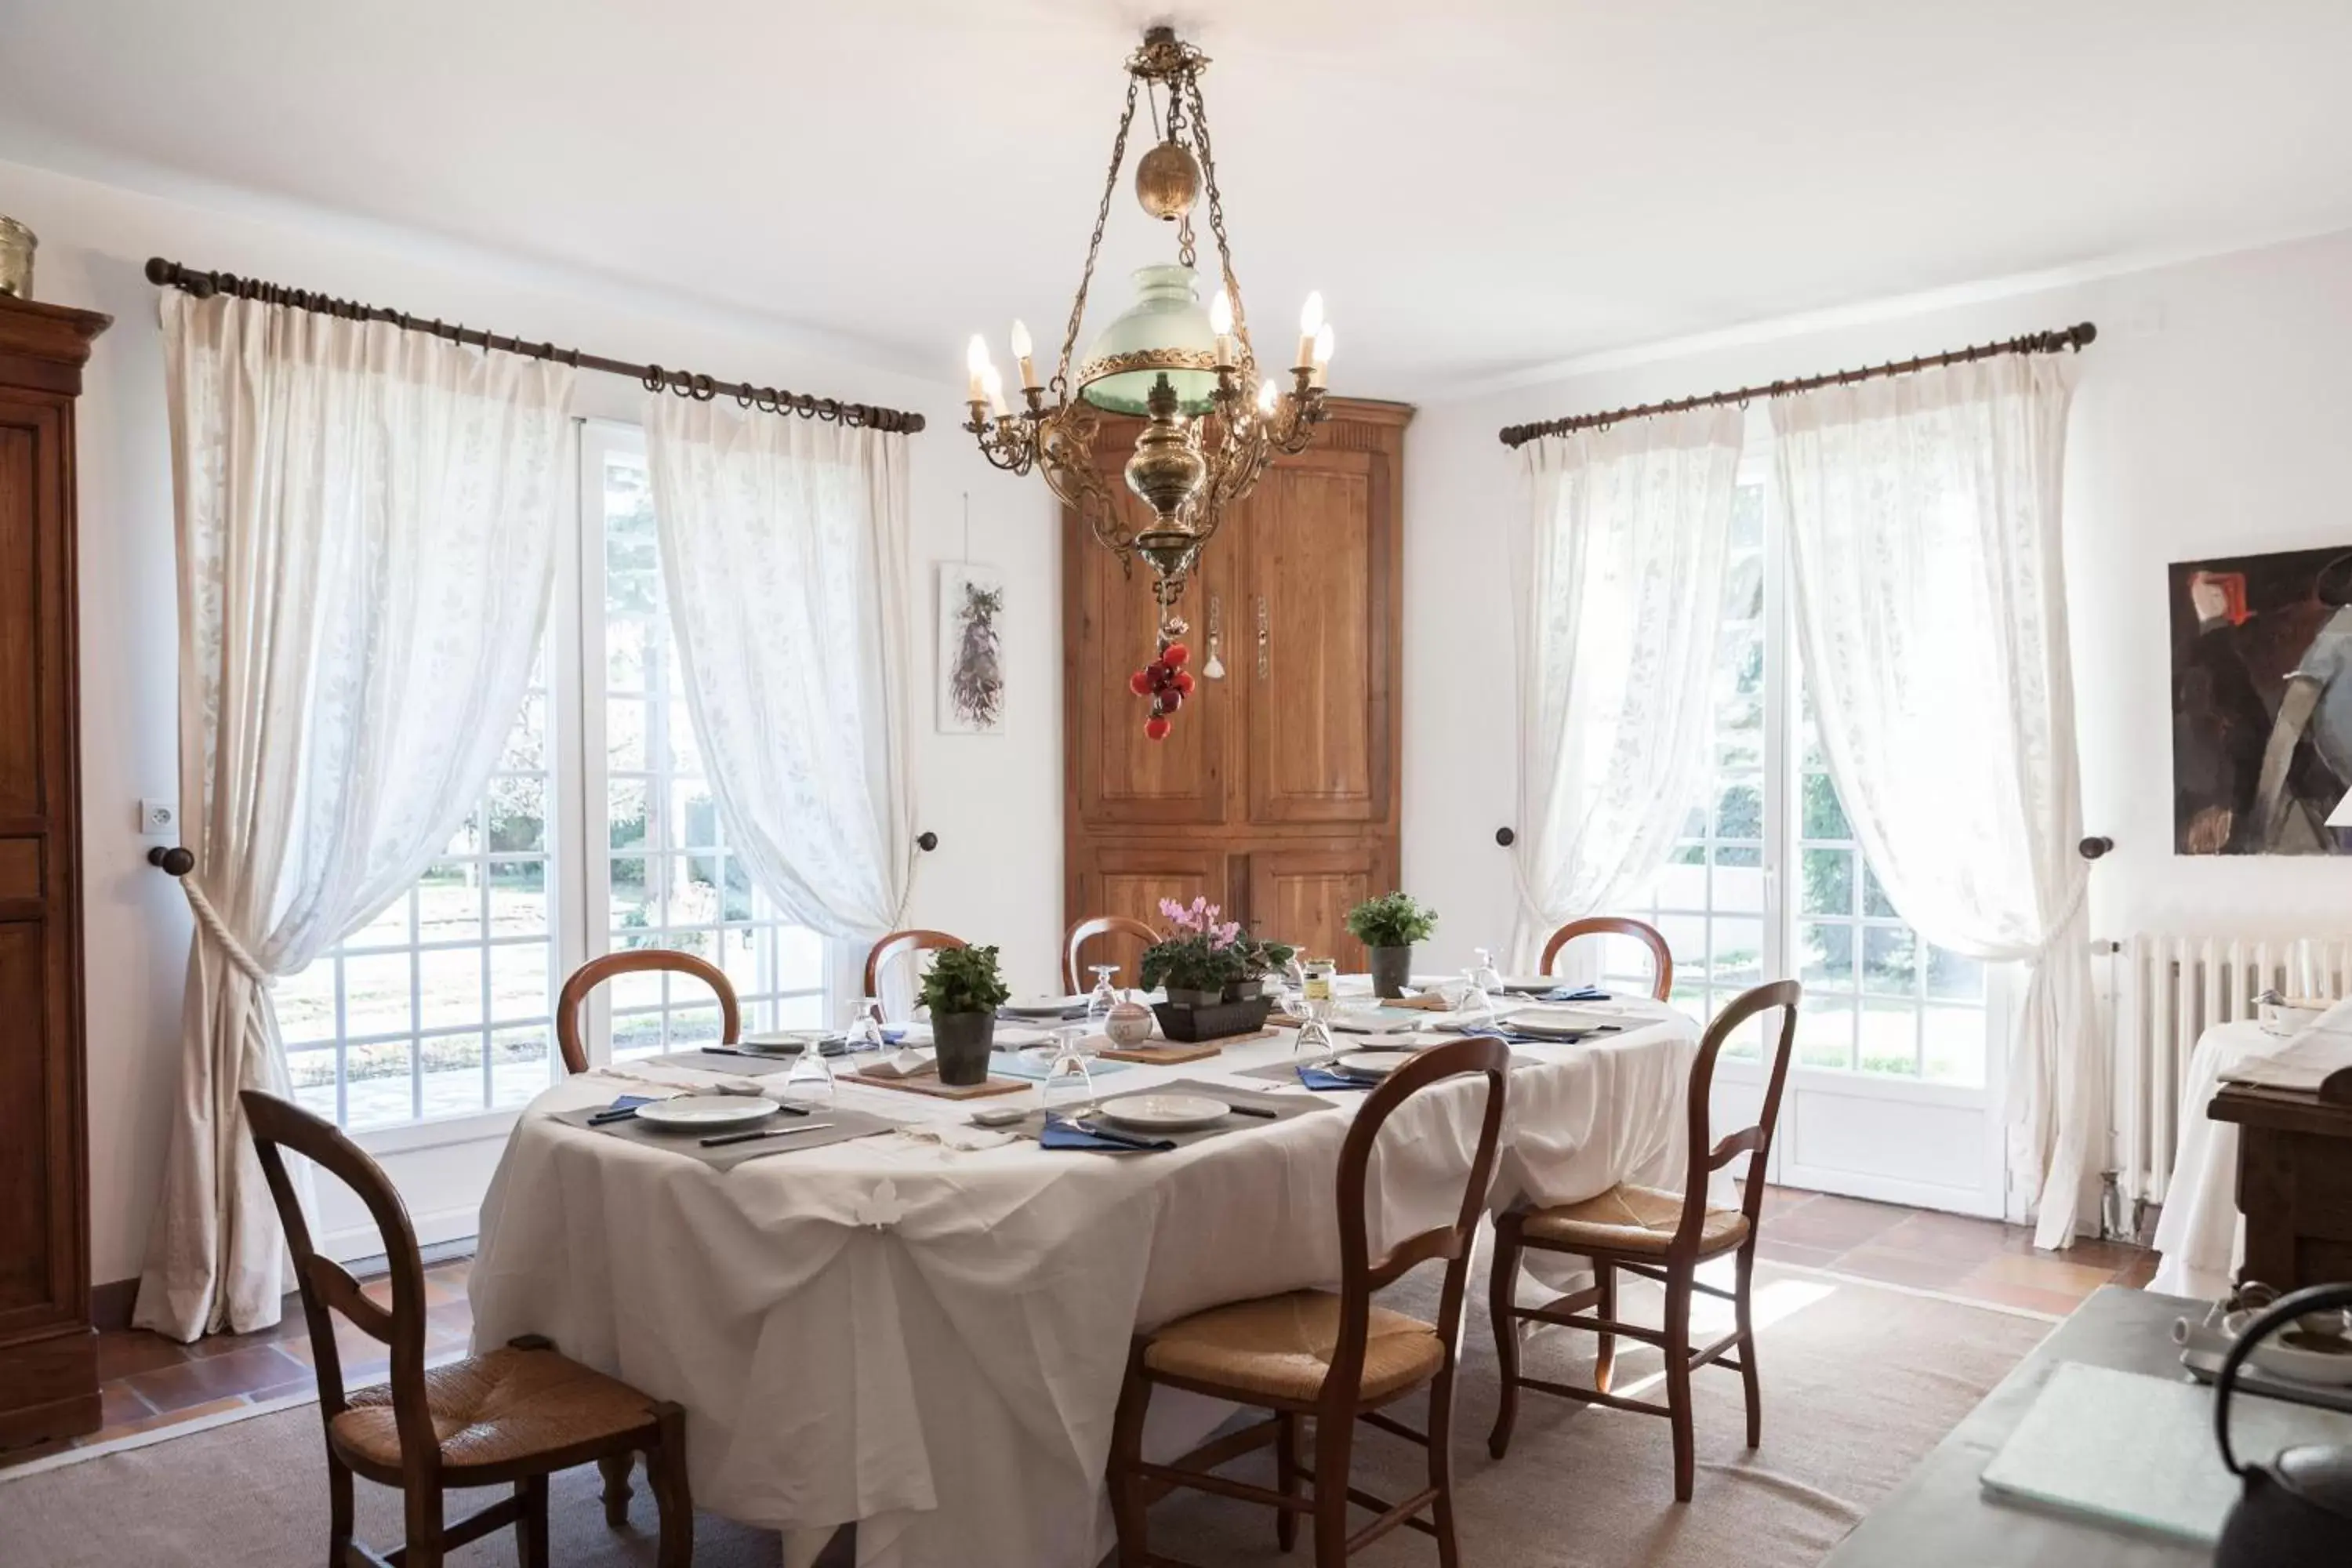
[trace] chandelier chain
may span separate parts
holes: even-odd
[[[1241,349],[1241,371],[1245,390],[1255,371],[1255,355],[1246,324],[1244,300],[1233,266],[1229,237],[1214,164],[1206,115],[1195,74],[1188,72],[1181,86],[1192,100],[1194,140],[1202,169],[1211,226],[1215,239],[1222,269],[1222,279],[1233,312],[1234,331]]]
[[[1100,204],[1090,238],[1086,264],[1069,318],[1056,371],[1050,385],[1058,402],[1066,399],[1070,364],[1081,326],[1089,289],[1117,187],[1137,102],[1139,77],[1130,75],[1123,110],[1114,143]]]

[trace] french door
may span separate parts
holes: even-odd
[[[1798,654],[1786,542],[1768,489],[1769,467],[1753,448],[1738,487],[1718,654],[1708,777],[1642,914],[1666,935],[1675,956],[1675,1004],[1703,1023],[1742,991],[1769,978],[1797,976],[1805,987],[1791,1070],[1774,1144],[1772,1180],[1792,1186],[1978,1215],[2001,1215],[2005,1206],[2000,1079],[2014,981],[2005,966],[1985,965],[1926,942],[1888,900],[1848,821],[1819,741]],[[1754,1120],[1765,1089],[1762,1020],[1727,1049],[1715,1084],[1715,1124],[1733,1128]],[[1603,969],[1620,989],[1635,988],[1646,969],[1634,945],[1612,940]]]

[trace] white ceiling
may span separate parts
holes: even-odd
[[[0,156],[153,185],[190,177],[852,335],[896,367],[954,378],[966,336],[1024,315],[1042,342],[1058,333],[1077,274],[1124,83],[1119,64],[1148,20],[1172,18],[1215,59],[1203,81],[1243,281],[1262,338],[1277,338],[1307,286],[1325,289],[1339,339],[1339,389],[1413,396],[1581,354],[1973,281],[2352,226],[2352,3],[2317,0],[1197,0],[1174,11],[1146,0],[0,0]],[[1118,304],[1121,271],[1173,244],[1120,195],[1093,325]]]

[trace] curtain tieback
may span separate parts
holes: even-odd
[[[196,920],[211,936],[235,967],[257,986],[266,989],[274,988],[275,978],[248,951],[233,932],[190,874],[178,879]]]

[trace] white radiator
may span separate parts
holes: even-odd
[[[2118,1166],[2122,1196],[2139,1204],[2162,1203],[2177,1151],[2183,1080],[2199,1037],[2210,1026],[2255,1017],[2254,997],[2270,989],[2287,996],[2341,998],[2352,990],[2352,938],[2217,938],[2141,933],[2118,945],[2120,970],[2114,975]]]

